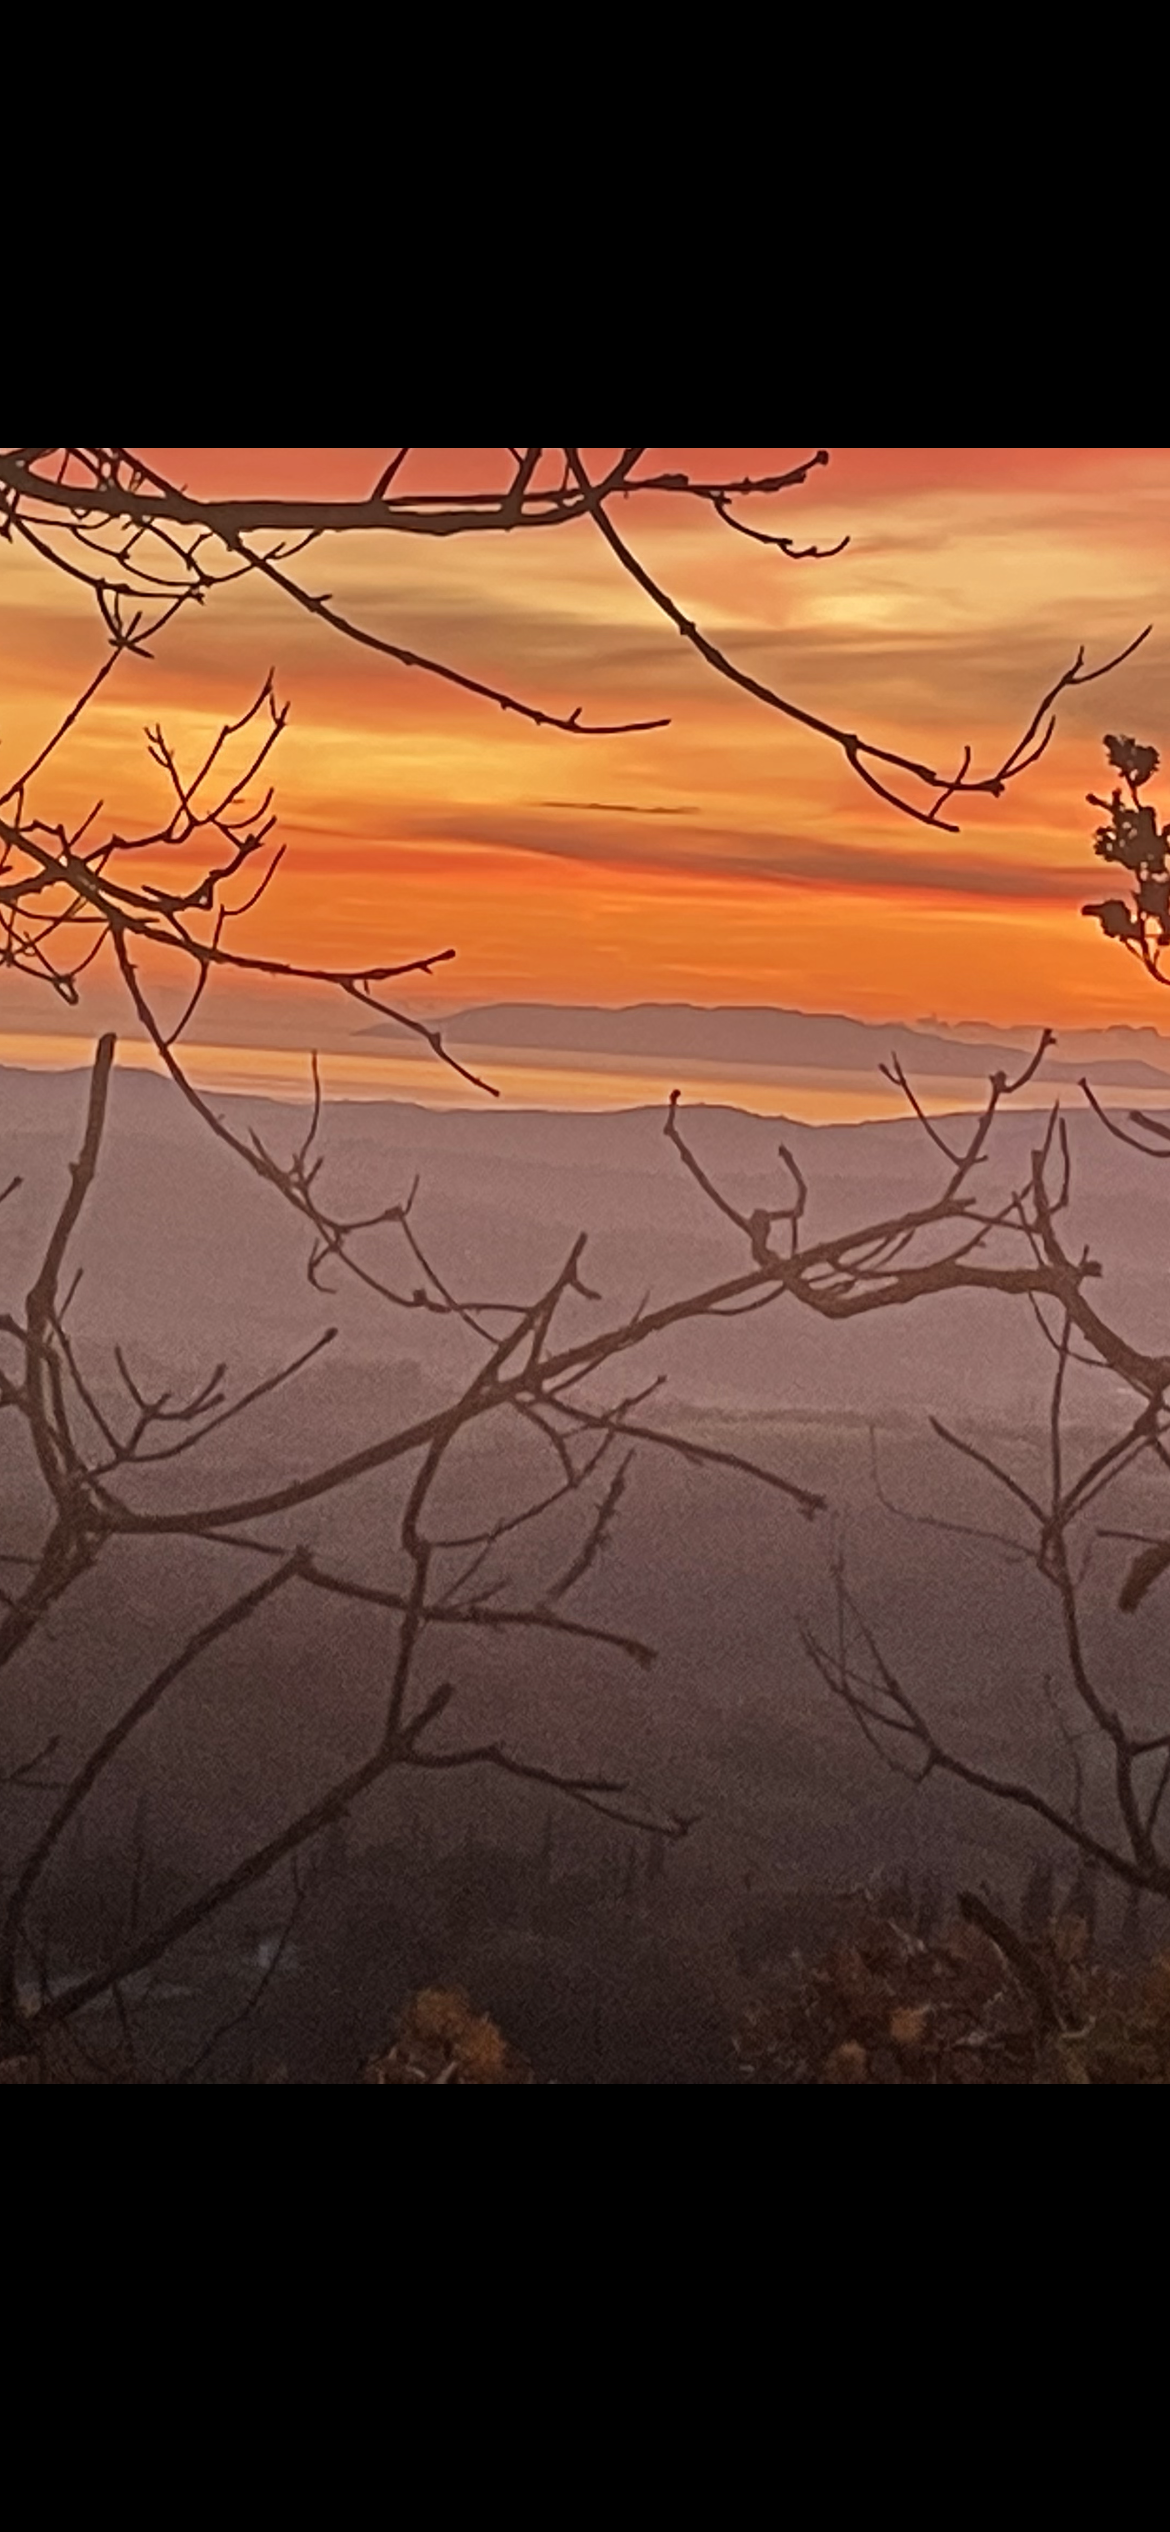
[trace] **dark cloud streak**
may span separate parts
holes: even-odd
[[[567,811],[640,817],[689,816],[695,814],[695,804],[677,804],[653,805],[598,801],[562,799],[536,801],[532,805],[541,810]]]
[[[530,812],[472,808],[410,813],[399,828],[399,841],[408,845],[431,843],[500,849],[648,876],[803,887],[840,895],[866,892],[955,895],[982,899],[1067,903],[1082,896],[1092,869],[995,858],[956,849],[867,845],[797,836],[761,836],[719,827],[690,828],[675,846],[633,840],[626,832],[597,823],[568,832]]]

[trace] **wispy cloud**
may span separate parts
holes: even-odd
[[[879,991],[890,1010],[1045,1007],[1059,1020],[1094,996],[1094,1018],[1134,1016],[1134,974],[1075,910],[1100,890],[1083,794],[1099,781],[1101,731],[1119,725],[1164,742],[1170,674],[1170,452],[1163,450],[846,450],[775,514],[784,531],[853,541],[838,561],[793,566],[696,515],[629,511],[629,534],[692,617],[738,661],[811,712],[951,769],[969,741],[979,770],[995,765],[1082,641],[1098,659],[1155,617],[1157,635],[1117,680],[1064,700],[1052,753],[1004,802],[967,804],[957,838],[910,827],[860,788],[837,753],[711,675],[622,572],[587,524],[567,536],[457,541],[421,554],[415,540],[330,541],[305,556],[304,576],[373,629],[546,705],[603,720],[669,715],[670,729],[597,741],[538,730],[330,636],[264,586],[224,592],[164,639],[153,662],[127,661],[55,766],[37,807],[52,817],[86,807],[97,790],[127,823],[156,798],[141,731],[160,716],[185,749],[241,706],[271,663],[293,714],[273,769],[290,856],[261,916],[289,954],[327,939],[338,963],[388,927],[411,942],[451,934],[478,997],[604,999],[615,992],[863,1004]],[[101,632],[83,597],[6,550],[0,587],[4,762],[15,764],[100,656]],[[378,470],[371,451],[167,452],[191,484],[357,489]],[[473,477],[485,451],[435,456]],[[718,452],[746,471],[764,451]]]

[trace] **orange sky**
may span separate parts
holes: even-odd
[[[1000,804],[969,804],[959,837],[923,832],[870,797],[833,752],[712,678],[621,572],[588,526],[520,539],[329,541],[305,559],[302,576],[361,620],[549,707],[612,719],[670,713],[669,730],[605,740],[543,732],[344,643],[258,585],[226,590],[164,636],[153,663],[126,661],[38,787],[40,814],[70,817],[100,793],[114,822],[131,827],[158,802],[141,732],[160,717],[182,758],[239,708],[271,664],[293,716],[274,763],[287,859],[275,888],[250,923],[249,944],[274,954],[348,965],[453,947],[459,956],[428,990],[441,1007],[488,1000],[770,1002],[878,1017],[1049,1021],[1059,1027],[1123,1020],[1170,1029],[1170,1007],[1077,910],[1099,887],[1084,793],[1102,782],[1101,732],[1118,727],[1164,745],[1170,645],[1170,451],[1158,449],[841,449],[807,487],[774,504],[768,525],[808,541],[853,538],[840,559],[795,564],[722,531],[706,514],[629,506],[621,528],[687,610],[730,654],[804,705],[882,742],[953,763],[966,740],[986,766],[1002,754],[1081,641],[1100,658],[1154,619],[1147,649],[1113,679],[1065,702],[1051,755]],[[102,656],[102,632],[85,595],[9,544],[0,548],[1,767],[15,768]],[[388,454],[383,450],[147,450],[194,491],[364,492]],[[203,1035],[289,1038],[288,1006],[227,995],[204,1008]],[[793,462],[803,450],[655,450],[654,463],[735,472]],[[429,480],[491,481],[492,451],[424,451]],[[57,1028],[62,1016],[5,978],[8,1028]],[[334,1043],[348,1042],[357,1015],[339,1012]]]

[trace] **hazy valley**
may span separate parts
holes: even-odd
[[[639,1841],[552,1798],[482,1771],[438,1780],[405,1778],[369,1800],[318,1903],[330,1924],[352,1904],[366,1963],[334,2049],[373,2043],[398,1981],[464,1972],[524,2037],[552,1983],[595,2001],[569,2025],[629,2080],[670,2080],[670,2012],[652,2045],[630,2022],[631,1980],[672,1996],[683,2058],[704,2046],[747,1963],[785,1945],[811,1892],[826,1895],[884,1868],[1014,1886],[1044,1841],[976,1798],[892,1777],[830,1698],[799,1646],[798,1622],[831,1623],[828,1558],[835,1542],[887,1654],[986,1759],[1051,1773],[1064,1763],[1042,1682],[1060,1664],[1052,1597],[1031,1568],[911,1515],[1004,1525],[1003,1507],[928,1428],[934,1413],[1036,1472],[1052,1358],[1026,1311],[984,1296],[924,1304],[830,1327],[786,1302],[742,1322],[702,1322],[634,1360],[639,1386],[652,1372],[669,1377],[645,1413],[664,1428],[762,1462],[828,1498],[814,1522],[741,1473],[689,1467],[650,1443],[640,1449],[606,1555],[572,1598],[573,1614],[646,1639],[657,1659],[647,1673],[616,1654],[566,1640],[484,1634],[425,1656],[458,1684],[459,1736],[490,1737],[547,1767],[626,1779],[648,1805],[695,1821],[680,1846]],[[168,1088],[146,1076],[117,1074],[103,1167],[73,1248],[83,1272],[68,1317],[94,1396],[113,1403],[116,1341],[140,1386],[190,1384],[226,1360],[234,1393],[335,1326],[335,1344],[275,1394],[195,1451],[126,1483],[127,1499],[156,1506],[230,1500],[360,1447],[447,1402],[479,1358],[469,1336],[449,1321],[391,1308],[334,1273],[335,1292],[315,1293],[304,1276],[309,1237]],[[566,1305],[566,1333],[737,1272],[743,1242],[717,1218],[665,1142],[661,1111],[616,1116],[482,1115],[355,1103],[326,1110],[324,1182],[331,1204],[362,1213],[419,1192],[410,1218],[427,1256],[453,1288],[477,1298],[534,1297],[583,1229],[596,1302]],[[89,1867],[124,1843],[136,1818],[172,1879],[222,1866],[363,1751],[384,1693],[391,1624],[384,1613],[292,1595],[205,1662],[129,1748],[117,1785],[93,1802],[83,1831]],[[187,1542],[115,1543],[8,1671],[7,1731],[37,1729],[76,1753],[208,1608],[241,1587],[239,1550]],[[1076,1229],[1107,1267],[1102,1288],[1133,1334],[1165,1341],[1170,1169],[1164,1175],[1110,1141],[1091,1116],[1072,1117]],[[0,1179],[24,1185],[0,1208],[0,1289],[15,1302],[32,1270],[76,1147],[85,1083],[81,1077],[7,1073],[0,1082]],[[809,1183],[811,1235],[884,1218],[934,1193],[940,1160],[915,1122],[780,1130]],[[393,1471],[261,1527],[261,1534],[311,1543],[346,1571],[388,1584],[403,1580],[395,1541],[404,1481]],[[542,1482],[532,1436],[496,1420],[461,1451],[441,1503],[449,1529],[508,1510]],[[777,1122],[714,1109],[691,1112],[687,1131],[705,1167],[741,1208],[778,1200]],[[1135,1619],[1113,1608],[1124,1551],[1104,1550],[1089,1594],[1103,1671],[1162,1680],[1164,1629],[1158,1593]],[[505,1556],[508,1601],[572,1553],[573,1505]],[[238,1127],[287,1152],[304,1120],[280,1102],[217,1103]],[[3,1488],[9,1541],[26,1543],[32,1474],[13,1429]],[[1073,1422],[1087,1438],[1114,1429],[1126,1402],[1087,1374],[1073,1401]],[[1036,1117],[1004,1121],[994,1164],[998,1188],[1024,1171]],[[1156,1518],[1157,1488],[1136,1479],[1124,1512],[1133,1527]],[[279,1913],[277,1894],[246,1909],[248,1941]]]

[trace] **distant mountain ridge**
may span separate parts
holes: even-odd
[[[920,1076],[971,1078],[999,1069],[1016,1072],[1033,1052],[1038,1032],[1005,1033],[1002,1040],[940,1032],[919,1024],[866,1022],[841,1013],[812,1013],[770,1006],[701,1007],[683,1003],[645,1003],[619,1008],[503,1002],[454,1012],[441,1021],[444,1038],[453,1046],[501,1047],[604,1056],[746,1065],[784,1071],[799,1068],[849,1072],[869,1071],[895,1054]],[[1151,1029],[1074,1032],[1079,1051],[1072,1061],[1049,1053],[1044,1064],[1045,1079],[1075,1081],[1089,1063],[1098,1081],[1170,1086],[1170,1043]],[[405,1033],[392,1021],[361,1031],[365,1037],[402,1037]],[[1130,1052],[1125,1041],[1133,1037],[1142,1050]]]

